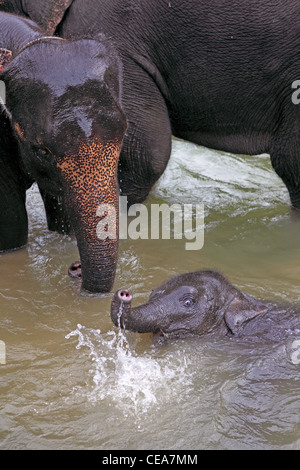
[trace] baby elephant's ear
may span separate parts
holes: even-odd
[[[237,295],[234,298],[225,314],[224,318],[226,324],[233,334],[237,334],[242,329],[244,324],[250,320],[266,312],[268,307],[262,303],[243,293],[238,291]]]
[[[8,50],[9,49],[0,48],[0,72],[1,72],[3,67],[7,65],[12,59],[12,51]]]

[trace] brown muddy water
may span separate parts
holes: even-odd
[[[0,339],[6,346],[5,364],[0,365],[0,449],[169,449],[300,449],[300,352],[286,344],[253,346],[222,339],[195,338],[173,341],[161,347],[153,347],[151,335],[118,332],[111,322],[109,313],[112,293],[93,299],[78,295],[78,286],[67,277],[67,266],[79,257],[74,239],[48,232],[43,207],[35,186],[28,191],[28,208],[30,219],[30,234],[28,248],[0,256]],[[268,156],[246,157],[216,152],[174,139],[172,157],[167,170],[147,201],[147,208],[152,203],[203,203],[205,208],[205,246],[199,251],[185,251],[186,240],[121,240],[117,275],[114,288],[127,287],[133,291],[137,303],[145,301],[153,288],[174,274],[205,268],[217,268],[244,292],[259,298],[300,303],[300,220],[291,213],[287,189],[273,171]],[[293,332],[292,340],[299,346],[300,332]],[[0,343],[0,359],[4,357],[3,343]]]

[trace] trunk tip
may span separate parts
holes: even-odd
[[[117,296],[120,302],[127,304],[131,302],[133,297],[130,291],[126,289],[121,289],[117,291]]]
[[[68,269],[68,273],[70,277],[75,278],[81,278],[82,276],[81,265],[80,261],[75,261],[77,262],[72,263],[70,267]]]

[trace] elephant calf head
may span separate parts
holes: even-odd
[[[52,37],[41,37],[32,41],[11,57],[9,51],[2,51],[2,62],[3,68],[0,78],[6,84],[6,114],[13,133],[18,142],[23,166],[30,178],[37,183],[42,193],[62,200],[76,237],[81,260],[82,282],[83,289],[93,293],[110,291],[114,280],[118,245],[118,209],[119,191],[117,179],[117,167],[122,141],[128,124],[121,108],[121,67],[117,55],[105,37],[68,40]],[[109,236],[112,232],[106,232],[110,216],[115,236]]]
[[[147,332],[160,333],[168,337],[179,337],[187,335],[204,335],[216,331],[224,335],[229,333],[238,334],[246,323],[267,311],[267,306],[243,293],[236,288],[222,275],[214,271],[197,271],[176,276],[168,280],[160,286],[152,291],[148,302],[140,306],[131,308],[132,295],[128,290],[122,289],[116,292],[113,298],[111,306],[111,317],[114,324],[132,331],[143,333]]]

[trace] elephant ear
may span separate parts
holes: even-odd
[[[0,48],[0,72],[2,71],[3,67],[5,67],[12,59],[12,51],[9,50],[4,48]]]
[[[264,304],[243,293],[239,291],[230,304],[226,312],[224,317],[226,325],[230,329],[233,334],[238,334],[241,330],[245,323],[266,312],[268,307]]]
[[[30,19],[34,21],[43,29],[45,33],[49,35],[53,35],[57,27],[62,20],[65,13],[71,4],[73,0],[49,0],[42,2],[38,2],[35,0],[23,0],[22,4],[24,12],[28,15]]]

